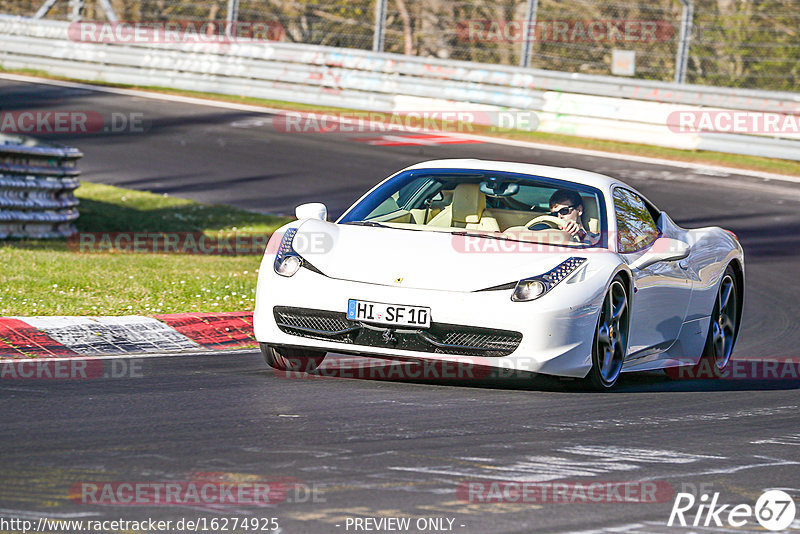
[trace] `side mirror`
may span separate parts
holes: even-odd
[[[327,214],[328,214],[326,205],[322,203],[307,203],[296,207],[295,212],[296,218],[300,220],[305,219],[315,219],[325,221],[327,220]]]
[[[690,249],[689,245],[685,242],[669,238],[663,237],[656,240],[647,251],[629,265],[630,269],[641,269],[656,263],[666,261],[675,261],[683,259],[689,255]]]

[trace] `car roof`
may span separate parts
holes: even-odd
[[[408,167],[402,170],[423,169],[438,169],[442,168],[457,169],[467,169],[487,171],[503,171],[558,179],[573,182],[577,184],[592,186],[607,192],[615,184],[631,187],[620,180],[601,174],[573,168],[569,168],[512,162],[475,159],[441,159],[422,162]]]

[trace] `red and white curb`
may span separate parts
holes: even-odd
[[[227,313],[191,313],[158,315],[151,317],[134,315],[101,317],[73,316],[0,317],[0,358],[41,357],[70,357],[212,350],[236,348],[255,344],[252,323],[252,312],[231,312]]]

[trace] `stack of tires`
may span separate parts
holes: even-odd
[[[78,149],[43,143],[29,137],[0,135],[0,239],[10,238],[63,238],[75,233],[74,221],[78,218],[77,201],[73,191],[79,186],[77,160],[83,156]]]

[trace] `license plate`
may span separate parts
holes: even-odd
[[[430,307],[389,304],[349,299],[348,304],[347,319],[382,324],[413,327],[414,328],[430,328]]]

